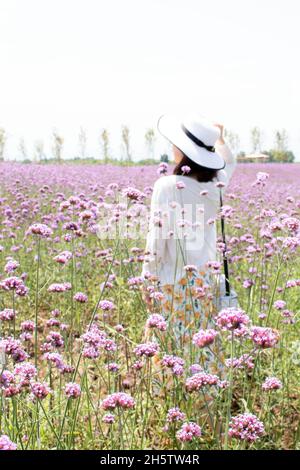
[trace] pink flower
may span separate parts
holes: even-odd
[[[253,359],[252,355],[244,354],[238,358],[228,359],[225,360],[225,363],[226,367],[231,367],[235,369],[240,369],[244,368],[253,369],[254,367]]]
[[[65,385],[65,393],[68,398],[76,399],[77,398],[81,395],[81,390],[80,385],[77,384],[72,382],[70,382]]]
[[[198,391],[202,388],[206,386],[218,385],[219,380],[218,376],[204,372],[200,372],[187,379],[185,384],[188,392]]]
[[[88,299],[87,295],[81,292],[76,292],[78,293],[75,293],[74,297],[73,297],[75,301],[79,302],[80,303],[85,303],[89,300]]]
[[[35,223],[29,227],[28,232],[29,233],[38,235],[44,238],[46,238],[52,235],[53,232],[47,225],[39,223]]]
[[[255,326],[251,328],[250,335],[251,338],[254,343],[262,348],[267,348],[274,347],[277,343],[279,339],[279,335],[278,331],[274,330],[271,328]]]
[[[159,346],[157,343],[153,342],[149,342],[147,343],[139,344],[138,346],[134,348],[134,352],[137,356],[141,357],[142,356],[151,357],[155,355],[159,350]]]
[[[177,407],[169,409],[169,410],[167,414],[167,422],[171,422],[182,421],[186,419],[186,417],[185,413],[181,412],[179,408]]]
[[[112,310],[116,308],[113,302],[112,302],[108,300],[103,300],[99,302],[99,308],[103,310],[104,311],[108,311]]]
[[[43,382],[44,383],[38,382],[34,382],[36,383],[31,383],[31,390],[34,397],[42,400],[42,399],[46,398],[49,393],[51,393],[51,391],[47,383]]]
[[[146,323],[146,326],[149,328],[156,328],[161,331],[165,331],[167,329],[167,325],[166,321],[162,315],[158,314],[153,314],[151,315],[150,315]]]
[[[32,364],[28,362],[22,362],[22,363],[15,366],[14,371],[15,375],[19,376],[23,379],[21,380],[29,380],[36,376],[37,375],[37,371],[35,366]]]
[[[185,187],[185,183],[181,181],[177,181],[179,182],[176,182],[176,188],[179,189],[184,189]]]
[[[247,325],[249,321],[249,318],[242,309],[233,307],[225,308],[220,311],[216,319],[216,324],[223,330],[227,330],[231,331],[239,328],[244,325]]]
[[[201,430],[200,426],[195,423],[191,422],[188,422],[183,424],[181,428],[176,434],[177,439],[182,442],[187,442],[191,441],[195,438],[200,438],[201,436]]]
[[[278,300],[274,302],[274,308],[278,310],[281,310],[285,308],[286,304],[286,302],[282,300]]]
[[[248,442],[253,442],[263,436],[265,432],[263,423],[254,415],[249,413],[245,413],[232,418],[229,425],[229,436],[241,440]]]
[[[0,438],[0,450],[15,450],[17,449],[17,445],[13,442],[11,441],[7,435],[1,435]]]
[[[185,165],[181,167],[181,170],[183,174],[188,174],[191,170],[191,168],[187,165]]]
[[[165,162],[161,162],[159,165],[159,166],[157,170],[157,174],[162,175],[162,174],[166,174],[168,170],[168,164]]]
[[[113,414],[107,413],[109,414],[104,415],[102,419],[103,422],[107,424],[113,424],[115,420],[115,416]]]
[[[215,341],[214,340],[218,333],[216,331],[212,329],[208,329],[206,330],[200,329],[198,333],[194,334],[193,337],[192,342],[199,347],[202,348],[211,344]]]
[[[0,282],[0,288],[1,288],[7,291],[15,291],[16,295],[23,297],[24,296],[28,293],[29,289],[25,286],[23,280],[17,277],[13,276],[8,278],[7,278]]]
[[[102,402],[102,408],[106,410],[109,409],[115,409],[116,407],[120,407],[124,409],[131,409],[135,407],[135,400],[129,395],[123,392],[117,392],[110,395],[105,399]]]
[[[0,311],[0,320],[3,321],[9,321],[13,320],[16,316],[16,314],[15,310],[7,308],[2,311]]]
[[[71,289],[71,284],[67,282],[63,283],[57,283],[51,284],[48,288],[48,292],[55,292],[59,293],[61,292],[65,292]]]
[[[282,388],[282,383],[278,378],[274,377],[268,377],[262,385],[262,389],[265,391],[277,390]]]

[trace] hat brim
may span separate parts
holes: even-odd
[[[199,146],[190,139],[184,132],[181,127],[181,121],[179,117],[169,114],[164,114],[158,119],[157,126],[158,131],[171,143],[181,150],[186,156],[196,163],[202,166],[210,169],[219,170],[225,167],[226,163],[222,156],[216,152],[211,152]]]

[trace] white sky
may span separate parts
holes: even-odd
[[[20,137],[24,137],[30,154],[35,139],[43,139],[49,152],[52,127],[56,127],[65,136],[64,157],[71,157],[77,152],[78,133],[81,125],[88,131],[88,153],[99,156],[98,135],[104,126],[110,130],[115,156],[119,153],[121,124],[130,126],[135,156],[141,158],[146,155],[143,145],[145,129],[156,126],[157,118],[165,112],[193,109],[223,124],[240,135],[243,147],[249,148],[249,129],[256,124],[265,130],[265,147],[272,145],[274,129],[285,127],[290,135],[290,146],[300,161],[300,126],[299,117],[300,99],[299,24],[300,0],[42,0],[0,0],[0,125],[8,131],[6,157],[15,158],[18,154],[17,146]],[[165,141],[161,136],[158,141],[157,156],[165,149]]]

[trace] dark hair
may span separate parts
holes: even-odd
[[[191,177],[196,177],[198,182],[208,182],[213,180],[217,175],[217,170],[207,168],[202,166],[198,164],[193,161],[182,152],[183,156],[181,160],[175,167],[173,173],[175,175],[183,175],[182,167],[186,166],[190,167],[191,171],[185,175]]]

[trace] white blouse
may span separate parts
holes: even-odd
[[[215,179],[209,182],[199,182],[190,176],[178,175],[161,176],[154,184],[150,209],[149,228],[147,234],[145,254],[141,275],[144,279],[147,273],[157,276],[161,285],[175,283],[185,274],[184,265],[194,265],[203,270],[207,261],[217,261],[216,238],[217,238],[215,221],[220,205],[220,188],[215,185],[219,180],[224,184],[222,193],[228,184],[236,166],[236,160],[227,144],[216,144],[216,149],[223,157],[226,163],[225,169],[219,170]]]

